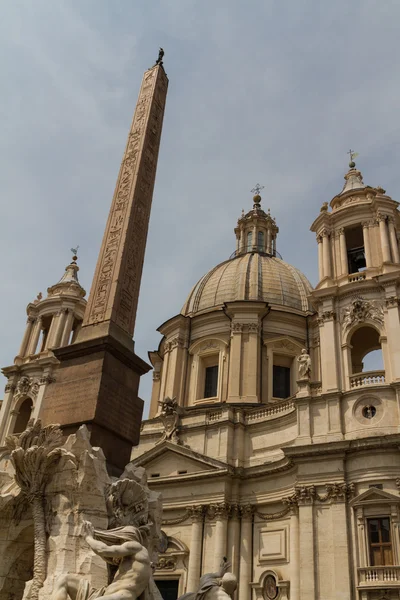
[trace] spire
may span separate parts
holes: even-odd
[[[70,294],[82,297],[86,296],[86,292],[80,284],[78,278],[78,274],[79,268],[76,262],[78,258],[76,254],[77,249],[72,249],[73,255],[71,263],[66,266],[64,274],[56,284],[48,288],[48,297],[63,294]]]
[[[350,155],[349,170],[344,177],[345,183],[341,192],[339,195],[341,195],[351,191],[362,189],[366,187],[363,182],[362,175],[360,171],[356,169],[356,163],[354,162],[354,158],[359,155],[350,149],[348,153]]]

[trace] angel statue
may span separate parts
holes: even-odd
[[[87,580],[82,577],[70,574],[61,576],[56,582],[53,594],[53,600],[94,600],[101,597],[105,600],[137,600],[141,594],[145,591],[149,584],[152,572],[149,554],[145,546],[148,533],[148,526],[137,527],[132,525],[127,525],[108,530],[95,530],[90,522],[83,521],[82,535],[92,550],[106,562],[117,566],[117,570],[112,582],[107,586],[97,589],[92,588]]]
[[[299,375],[300,379],[308,379],[310,378],[311,368],[311,359],[309,354],[308,354],[306,349],[302,349],[300,356],[297,358],[298,364]]]
[[[198,590],[195,592],[188,592],[181,596],[178,600],[232,600],[235,591],[237,587],[237,578],[233,573],[228,572],[231,565],[227,560],[225,556],[221,562],[220,571],[217,573],[209,573],[202,576],[200,580]]]

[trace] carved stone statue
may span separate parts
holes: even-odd
[[[156,62],[156,66],[157,65],[163,66],[163,62],[164,52],[163,48],[160,47],[159,52],[158,58]]]
[[[311,372],[311,359],[309,354],[308,354],[306,349],[302,349],[300,356],[297,359],[298,363],[299,377],[301,379],[309,379]]]
[[[228,571],[231,565],[224,556],[219,573],[209,573],[202,576],[200,580],[198,590],[195,592],[190,592],[181,596],[178,600],[231,600],[237,587],[237,579],[235,575]]]
[[[161,438],[157,442],[157,444],[167,440],[177,444],[182,444],[178,436],[181,411],[176,399],[168,397],[159,402],[161,408],[160,415],[164,428],[164,432]]]
[[[105,531],[95,530],[90,522],[84,521],[82,531],[82,535],[92,550],[105,561],[119,567],[110,585],[97,589],[92,588],[87,580],[81,577],[69,574],[61,576],[56,583],[53,596],[53,600],[67,600],[69,596],[74,600],[92,600],[101,597],[105,600],[136,600],[146,589],[149,584],[152,572],[149,554],[146,548],[147,527],[124,526]]]
[[[382,306],[376,304],[371,301],[365,300],[361,297],[355,297],[350,305],[342,311],[342,322],[343,330],[345,331],[354,325],[369,320],[375,321],[382,325],[384,318],[383,310]]]

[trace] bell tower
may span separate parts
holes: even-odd
[[[369,389],[396,384],[400,379],[400,331],[399,308],[400,264],[399,244],[400,222],[399,203],[391,198],[383,188],[366,185],[354,161],[354,155],[350,151],[349,171],[344,175],[345,182],[342,191],[333,198],[330,203],[324,202],[319,215],[312,225],[311,230],[316,233],[318,247],[319,281],[312,294],[312,301],[318,312],[322,392],[346,392],[360,388]],[[364,359],[369,355],[375,358],[372,367],[366,368]],[[378,364],[379,350],[382,355]]]

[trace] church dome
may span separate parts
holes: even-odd
[[[204,275],[192,289],[182,309],[181,314],[190,315],[222,306],[225,302],[242,301],[263,301],[273,305],[283,306],[303,311],[311,310],[307,297],[312,290],[311,284],[301,272],[278,257],[257,252],[248,252],[221,263]]]
[[[267,302],[272,305],[282,306],[302,311],[312,310],[308,300],[312,287],[306,277],[297,269],[283,261],[276,249],[276,241],[279,230],[273,217],[261,209],[261,197],[258,193],[262,186],[257,185],[253,191],[257,192],[253,199],[253,209],[246,213],[242,212],[235,229],[236,239],[236,250],[230,258],[218,265],[201,278],[191,291],[180,313],[186,316],[221,307],[225,302],[242,301],[256,301]]]

